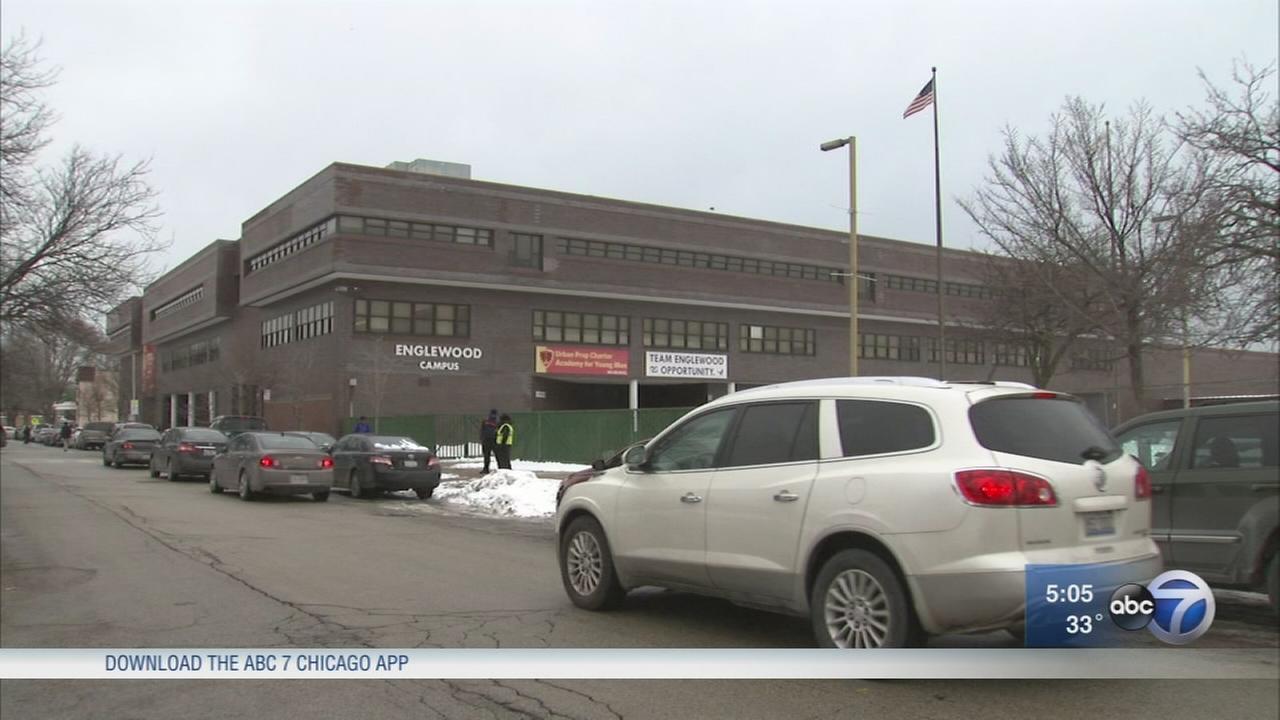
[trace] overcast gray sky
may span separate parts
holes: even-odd
[[[979,242],[953,199],[971,193],[1006,123],[1038,134],[1067,95],[1080,95],[1120,112],[1139,98],[1168,113],[1203,100],[1197,67],[1224,85],[1235,57],[1266,65],[1277,58],[1277,0],[775,1],[538,2],[421,0],[341,2],[323,0],[187,1],[3,0],[0,21],[6,41],[20,31],[43,41],[42,55],[62,72],[48,99],[61,116],[47,161],[74,142],[132,159],[151,157],[172,250],[159,264],[170,268],[215,238],[237,239],[241,222],[334,160],[377,166],[418,157],[468,163],[480,179],[838,229],[847,229],[847,154],[818,152],[820,142],[854,133],[859,139],[860,232],[932,244],[933,240],[931,113],[900,114],[938,66],[946,245],[967,248]]]

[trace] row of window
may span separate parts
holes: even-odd
[[[334,301],[327,301],[264,321],[261,327],[261,347],[268,348],[329,334],[333,331]]]
[[[937,281],[933,279],[892,274],[882,274],[881,277],[889,289],[937,294]],[[991,288],[985,285],[947,281],[944,284],[944,293],[949,296],[989,299],[993,294]]]
[[[293,236],[250,258],[247,263],[247,272],[251,273],[262,269],[319,242],[327,235],[334,231],[336,224],[336,218],[330,218],[322,222],[298,233]]]
[[[207,339],[180,347],[162,350],[159,354],[161,371],[166,372],[197,366],[207,363],[217,362],[220,358],[220,342],[218,337]]]
[[[204,292],[204,286],[201,284],[184,293],[151,311],[150,316],[153,321],[172,314],[198,302],[203,298]]]
[[[493,229],[480,228],[430,223],[351,216],[338,216],[338,232],[398,238],[408,238],[465,245],[493,247]]]
[[[1079,370],[1102,371],[1111,371],[1114,366],[1114,354],[1105,350],[1095,349],[1089,349],[1083,353],[1075,355],[1072,359],[1071,364],[1072,369]]]
[[[590,257],[755,274],[801,279],[844,283],[844,278],[842,269],[801,264],[639,245],[562,237],[557,239],[557,252],[562,255]],[[865,294],[870,292],[870,284],[864,281],[865,288],[860,291]]]
[[[463,305],[358,299],[355,303],[354,332],[359,333],[387,333],[445,337],[470,337],[470,305]]]

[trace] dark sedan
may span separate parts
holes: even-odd
[[[311,494],[316,502],[328,501],[333,480],[333,459],[308,439],[277,432],[242,432],[229,439],[226,451],[215,456],[209,486],[212,493],[219,494],[226,488],[235,488],[242,500],[253,500],[259,493],[280,494]]]
[[[161,438],[160,433],[153,429],[141,428],[125,428],[117,431],[102,447],[102,461],[104,466],[110,465],[120,469],[125,464],[149,464],[152,450]]]
[[[421,500],[429,498],[439,484],[441,472],[438,458],[432,450],[407,437],[352,434],[342,438],[333,449],[335,487],[348,489],[353,498],[359,498],[386,491],[413,490]]]
[[[178,427],[166,431],[152,452],[149,466],[150,476],[156,478],[163,472],[172,482],[184,475],[197,475],[206,479],[212,471],[214,456],[226,450],[228,439],[220,431],[199,427]]]

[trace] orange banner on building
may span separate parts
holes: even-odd
[[[535,372],[541,374],[576,375],[601,375],[626,377],[629,373],[629,350],[588,347],[540,345],[535,347]]]

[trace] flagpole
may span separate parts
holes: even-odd
[[[936,67],[932,67],[934,143],[935,148],[935,206],[936,228],[936,254],[938,337],[939,379],[946,380],[946,357],[944,309],[943,250],[942,217],[940,183],[940,164],[938,110],[938,87],[936,79]]]

